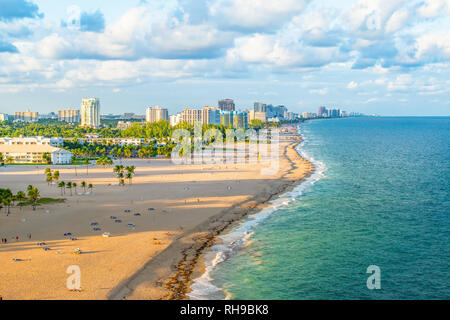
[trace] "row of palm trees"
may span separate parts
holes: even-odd
[[[65,194],[66,193],[66,189],[70,189],[70,193],[71,197],[73,194],[71,189],[75,189],[75,193],[77,193],[76,189],[79,185],[75,182],[65,182],[63,181],[59,182],[60,176],[60,172],[57,170],[53,171],[49,168],[45,168],[46,180],[49,186],[51,184],[55,181],[58,183],[58,186],[61,190],[61,195]],[[84,181],[81,182],[81,187],[83,188],[85,193],[86,193],[86,188],[88,188],[92,193],[93,185],[92,183],[88,184]]]
[[[14,196],[10,189],[0,189],[0,210],[4,207],[8,216],[10,213],[10,208],[15,205],[15,201],[19,203],[19,207],[22,208],[22,204],[25,200],[29,200],[34,210],[35,210],[37,204],[40,197],[40,193],[39,190],[31,185],[27,186],[27,193],[22,191],[18,191]]]
[[[66,193],[66,189],[69,189],[70,191],[70,196],[72,196],[72,189],[75,189],[75,193],[77,193],[77,189],[78,185],[76,182],[66,182],[62,181],[58,183],[58,186],[61,190],[61,195],[65,194]],[[85,180],[81,182],[81,187],[83,188],[85,193],[86,193],[86,188],[88,188],[91,193],[93,189],[93,185],[92,183],[86,184]]]
[[[125,167],[122,165],[116,165],[113,170],[113,172],[117,174],[117,178],[119,179],[119,185],[122,185],[122,187],[125,183],[125,178],[128,179],[130,185],[131,183],[132,185],[132,180],[133,176],[135,173],[135,166],[129,166]]]

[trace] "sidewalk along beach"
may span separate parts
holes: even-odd
[[[8,239],[7,244],[0,244],[0,297],[6,299],[184,299],[195,274],[202,273],[201,253],[214,243],[216,236],[242,218],[263,208],[270,199],[297,184],[312,171],[312,164],[300,157],[294,148],[300,141],[293,126],[291,132],[280,137],[280,163],[278,172],[271,176],[262,176],[261,171],[264,164],[202,164],[174,165],[170,159],[122,160],[122,165],[136,165],[136,173],[131,183],[119,187],[112,168],[94,167],[50,166],[60,171],[60,180],[76,182],[78,186],[71,196],[68,190],[61,197],[61,190],[55,185],[47,185],[43,166],[9,166],[0,168],[0,188],[9,188],[15,193],[31,184],[39,189],[42,197],[65,198],[65,203],[38,206],[35,211],[30,207],[19,208],[13,207],[7,217],[4,208],[0,213],[0,238]],[[81,275],[81,291],[71,291],[66,287],[67,278],[71,275],[65,272],[72,265],[80,266]],[[94,184],[92,192],[85,192],[80,186],[82,181]],[[83,254],[73,254],[78,247]],[[103,233],[109,233],[111,237],[102,237]]]

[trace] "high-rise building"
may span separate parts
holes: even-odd
[[[235,111],[234,113],[233,111],[233,127],[237,128],[246,129],[248,128],[248,114],[245,112],[239,112]]]
[[[248,119],[250,121],[255,120],[259,120],[263,122],[266,122],[267,120],[267,113],[265,112],[263,112],[251,110],[250,112],[249,110]]]
[[[201,118],[202,124],[220,124],[220,112],[217,108],[206,106],[204,108],[203,106]]]
[[[28,109],[24,112],[15,112],[15,119],[27,122],[33,121],[37,121],[39,116],[38,112],[32,112]]]
[[[157,122],[163,120],[168,121],[169,119],[168,110],[160,107],[161,106],[157,106],[153,108],[150,107],[146,109],[146,121],[152,123]]]
[[[176,115],[171,115],[170,118],[170,124],[171,126],[175,126],[181,122],[181,113],[177,113]]]
[[[218,106],[221,111],[235,111],[235,104],[233,100],[234,99],[224,99],[218,101]]]
[[[81,126],[96,128],[100,127],[100,102],[98,98],[84,98],[82,99],[81,108]]]
[[[327,110],[327,108],[323,106],[320,106],[318,110],[318,117],[326,117],[328,113]]]
[[[267,111],[267,105],[263,103],[259,102],[255,102],[254,105],[254,111],[257,112],[262,112],[266,113]]]
[[[0,114],[0,122],[5,121],[7,121],[9,118],[7,114],[1,113]]]
[[[58,110],[58,121],[62,121],[72,123],[76,123],[80,122],[80,110],[75,110],[67,109],[65,110]]]
[[[185,108],[181,114],[180,118],[180,122],[186,122],[190,124],[195,124],[195,122],[202,122],[202,110],[196,109],[191,109]]]
[[[225,127],[232,127],[234,126],[233,119],[234,112],[230,111],[221,111],[220,114],[220,124],[224,126]]]
[[[308,112],[303,112],[302,117],[302,118],[306,119],[310,119],[317,118],[317,114],[316,113]]]

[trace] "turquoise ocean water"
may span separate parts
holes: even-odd
[[[273,201],[272,206],[253,216],[226,235],[221,236],[222,242],[207,253],[207,272],[193,283],[191,298],[196,299],[450,299],[450,118],[382,118],[354,118],[312,121],[301,125],[300,131],[305,141],[298,151],[315,164],[316,170],[312,176],[294,190]],[[369,276],[366,272],[369,265],[377,265],[381,271],[381,290],[368,290],[366,283]]]

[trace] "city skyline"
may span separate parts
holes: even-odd
[[[89,96],[102,97],[102,113],[119,113],[125,110],[139,114],[148,106],[162,105],[173,115],[187,106],[216,105],[218,99],[231,98],[239,109],[251,108],[254,101],[275,101],[294,112],[316,112],[319,105],[338,106],[348,111],[385,115],[450,115],[450,81],[447,76],[450,69],[449,0],[339,1],[338,5],[319,0],[311,1],[281,0],[274,4],[270,1],[217,0],[206,2],[188,0],[150,1],[105,4],[98,0],[76,2],[40,0],[6,0],[8,9],[0,9],[0,113],[12,114],[16,111],[29,109],[41,113],[77,107],[81,98]]]

